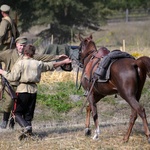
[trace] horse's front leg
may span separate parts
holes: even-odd
[[[86,108],[86,120],[85,127],[86,125],[85,134],[87,136],[91,135],[90,122],[90,118],[91,112],[92,110],[92,114],[95,126],[96,130],[95,128],[95,133],[93,137],[94,141],[95,140],[99,138],[100,131],[99,128],[98,119],[97,108],[96,103],[93,103],[93,100],[88,101],[90,102],[88,106]],[[88,98],[94,97],[92,96]]]
[[[94,98],[94,96],[91,92],[91,95],[89,97],[89,103],[92,113],[93,119],[95,126],[95,133],[93,137],[94,140],[98,139],[99,137],[100,132],[98,120],[97,107],[96,102],[97,102]]]
[[[86,120],[85,127],[86,125],[85,132],[85,136],[87,136],[91,135],[90,123],[90,119],[91,109],[89,103],[86,108]]]
[[[92,112],[93,119],[95,127],[95,133],[93,137],[93,140],[97,140],[99,137],[100,132],[98,120],[97,107],[96,103],[104,96],[98,95],[94,95],[94,93],[91,93],[89,96],[89,100],[88,98],[89,102],[90,108]]]
[[[95,140],[99,139],[100,130],[99,127],[98,119],[97,108],[96,104],[97,103],[93,104],[93,109],[92,114],[95,126],[95,133],[93,137],[93,140]]]

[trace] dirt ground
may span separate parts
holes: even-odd
[[[18,140],[19,132],[18,130],[11,131],[9,130],[5,131],[1,131],[0,149],[11,150],[16,150],[20,149],[25,150],[75,150],[106,150],[110,149],[115,150],[149,150],[150,148],[150,144],[148,144],[147,140],[143,132],[142,127],[142,123],[138,122],[135,127],[132,133],[128,143],[123,143],[122,138],[123,140],[123,136],[126,131],[127,124],[125,123],[119,123],[111,124],[105,123],[107,124],[100,125],[101,133],[99,139],[95,141],[91,138],[93,137],[88,137],[84,136],[84,126],[82,125],[72,125],[60,127],[60,126],[49,128],[35,129],[34,132],[34,137],[25,139],[26,140],[20,141]],[[95,130],[93,130],[92,135],[94,131]]]
[[[100,102],[98,105],[100,129],[100,135],[98,140],[93,140],[92,138],[94,134],[94,127],[92,117],[91,120],[91,127],[92,135],[86,138],[84,131],[85,127],[84,122],[85,124],[85,111],[83,111],[83,114],[78,114],[78,110],[73,113],[66,114],[66,118],[67,116],[72,115],[68,121],[55,122],[51,120],[47,121],[42,120],[39,124],[39,121],[35,119],[33,122],[33,126],[34,130],[33,129],[34,136],[24,139],[26,140],[19,141],[18,138],[21,132],[20,128],[16,123],[15,130],[6,129],[0,130],[1,137],[0,140],[0,149],[11,150],[20,150],[18,149],[27,150],[84,150],[150,150],[150,144],[148,144],[146,137],[144,133],[142,121],[139,117],[136,122],[129,140],[127,144],[123,142],[123,137],[127,130],[130,113],[130,109],[126,103],[118,98],[116,105],[111,105],[107,104],[107,107],[105,102]],[[106,109],[110,110],[106,114]],[[148,115],[148,120],[150,123],[150,119]],[[122,104],[122,108],[118,105]],[[34,115],[39,115],[38,113]]]

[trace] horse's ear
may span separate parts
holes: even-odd
[[[80,32],[78,35],[79,40],[82,41],[83,41],[83,36],[82,38]]]
[[[92,34],[88,37],[91,39],[93,38]]]

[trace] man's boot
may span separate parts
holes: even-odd
[[[33,135],[32,130],[32,125],[31,121],[27,121],[28,125],[26,128],[27,129],[27,133],[31,136]]]
[[[5,129],[7,128],[8,120],[9,120],[10,112],[4,112],[3,115],[3,120],[1,124],[0,123],[0,128]]]

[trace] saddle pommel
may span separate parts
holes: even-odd
[[[111,52],[107,49],[108,48],[102,47],[99,49],[98,50],[95,54],[94,52],[94,56],[97,58],[102,58],[102,57],[107,55],[107,54]]]

